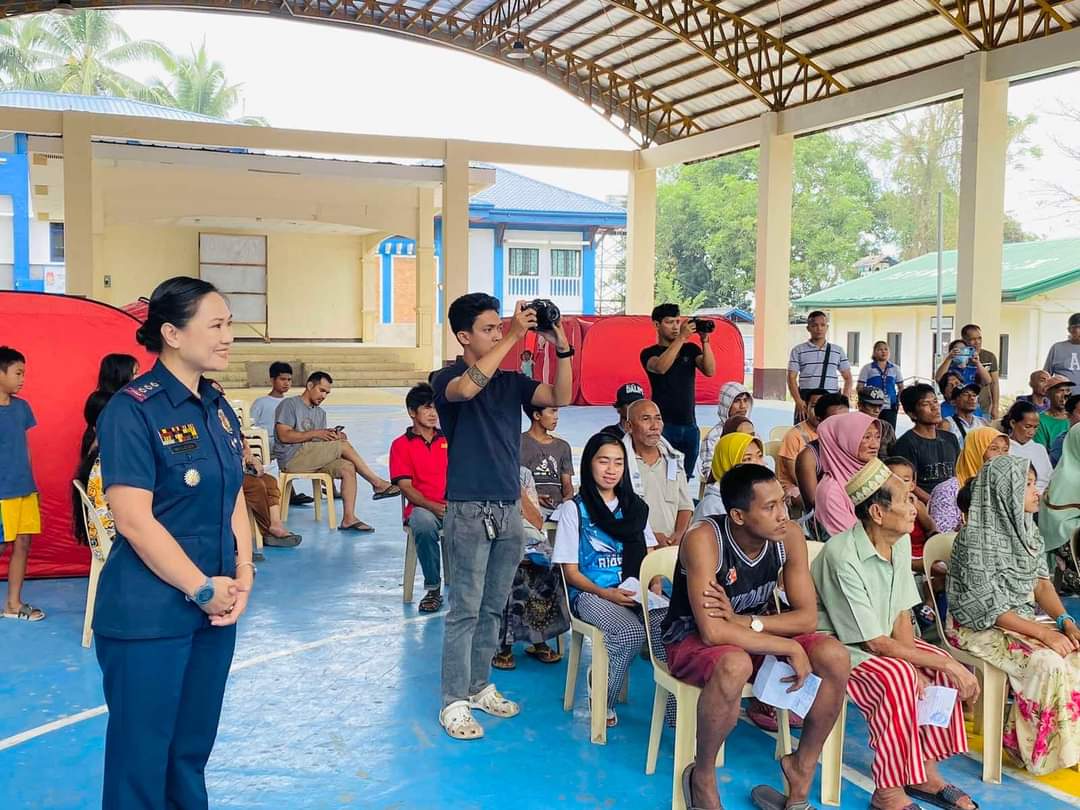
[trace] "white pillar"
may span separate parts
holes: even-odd
[[[421,187],[417,191],[417,219],[415,249],[416,284],[415,319],[416,368],[423,370],[431,370],[434,360],[433,337],[435,318],[436,294],[436,269],[434,235],[434,189]]]
[[[955,338],[964,324],[977,323],[981,327],[984,347],[996,353],[1000,328],[1001,289],[1005,175],[1008,141],[1008,81],[986,81],[987,52],[976,52],[964,57],[964,83],[957,279],[957,317]]]
[[[444,269],[444,299],[447,307],[457,298],[468,292],[469,248],[469,164],[463,143],[447,140],[442,197],[443,231],[442,258]],[[443,333],[443,359],[452,360],[460,353],[460,346],[450,329],[449,318],[444,318],[445,326]]]
[[[656,197],[656,169],[637,169],[629,173],[628,215],[627,230],[625,314],[646,315],[651,313],[654,303],[655,273]]]
[[[90,116],[80,113],[64,112],[62,116],[62,141],[64,153],[63,170],[64,194],[64,229],[66,288],[67,294],[90,297],[94,291],[93,236],[92,150]]]
[[[754,396],[767,399],[784,399],[786,390],[789,322],[791,236],[791,214],[793,183],[794,137],[778,134],[778,115],[770,111],[761,116],[762,133],[759,153],[758,200],[754,318]]]

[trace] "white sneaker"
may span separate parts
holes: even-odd
[[[506,718],[513,717],[521,711],[518,704],[507,699],[498,692],[494,684],[490,684],[482,690],[469,698],[469,705],[472,709],[476,709],[497,717]]]

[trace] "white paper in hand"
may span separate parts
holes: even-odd
[[[949,725],[956,701],[958,693],[955,688],[931,685],[925,688],[923,696],[919,700],[917,706],[917,721],[919,725],[927,725],[945,728]]]
[[[752,689],[754,696],[761,702],[778,708],[787,709],[805,717],[811,709],[821,682],[820,678],[812,673],[808,675],[801,688],[794,692],[788,692],[792,682],[785,683],[782,679],[794,676],[795,672],[791,666],[779,660],[774,655],[767,655],[755,679]]]
[[[632,577],[626,579],[618,586],[620,590],[632,592],[634,601],[641,605],[640,582],[638,578]],[[662,594],[657,594],[651,591],[648,593],[649,609],[652,610],[660,608],[665,608],[669,606],[669,599]]]

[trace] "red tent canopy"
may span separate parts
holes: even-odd
[[[108,353],[129,353],[138,358],[140,368],[149,369],[154,359],[133,340],[138,321],[121,310],[94,301],[52,294],[21,292],[0,292],[0,344],[14,347],[27,357],[26,383],[20,395],[30,404],[38,425],[29,432],[29,444],[35,480],[39,490],[43,520],[42,535],[34,539],[27,572],[32,577],[81,576],[88,573],[89,550],[75,542],[72,531],[72,481],[78,462],[79,443],[85,427],[82,412],[87,395],[95,388],[101,358]],[[0,564],[0,577],[7,577],[7,554]]]

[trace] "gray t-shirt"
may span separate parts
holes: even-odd
[[[252,423],[256,426],[264,429],[268,432],[271,451],[273,450],[275,442],[275,415],[278,407],[285,399],[265,395],[254,400],[250,406],[249,415]]]
[[[520,456],[520,464],[531,472],[538,495],[547,495],[555,506],[563,501],[561,481],[562,474],[573,476],[573,464],[571,448],[567,442],[558,438],[547,444],[540,443],[527,433],[521,435]]]
[[[1069,341],[1063,341],[1052,344],[1043,369],[1053,375],[1061,375],[1067,378],[1075,385],[1080,385],[1080,344],[1074,344]]]
[[[328,427],[326,412],[319,406],[309,406],[300,395],[283,399],[277,407],[274,419],[275,424],[283,424],[300,432],[323,429]],[[302,444],[288,444],[281,442],[275,442],[272,456],[283,470],[299,450]]]

